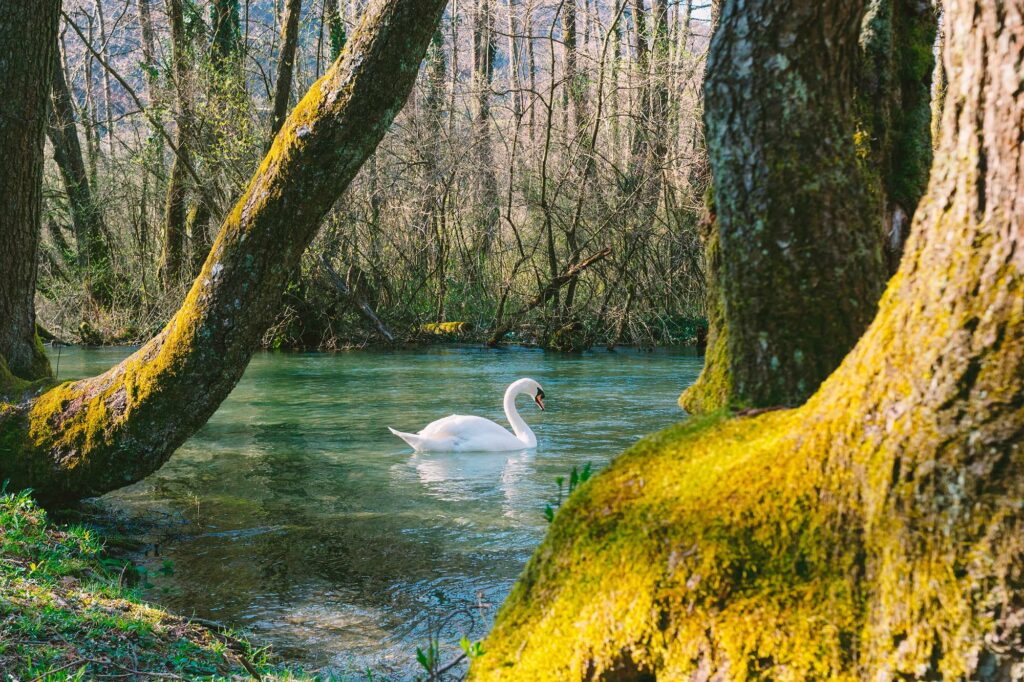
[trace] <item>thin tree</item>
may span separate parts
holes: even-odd
[[[94,303],[106,306],[111,302],[112,285],[110,256],[104,233],[103,216],[92,193],[77,131],[72,97],[68,87],[63,66],[59,58],[54,61],[52,84],[52,97],[47,132],[66,192],[75,236],[79,267],[83,276],[86,290]]]
[[[281,46],[277,66],[277,73],[269,133],[266,148],[269,149],[275,137],[283,124],[287,114],[292,82],[292,76],[298,39],[298,28],[301,9],[301,0],[286,0],[281,31]]]
[[[187,203],[187,166],[190,162],[190,145],[189,134],[192,124],[192,110],[188,85],[187,45],[182,0],[168,0],[167,5],[171,36],[171,73],[178,105],[178,115],[175,145],[178,151],[172,162],[166,192],[161,255],[159,269],[162,282],[165,288],[169,288],[179,281],[182,270],[186,235]]]

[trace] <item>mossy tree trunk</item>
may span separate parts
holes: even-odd
[[[53,155],[61,174],[67,196],[75,235],[79,266],[82,270],[87,291],[91,299],[99,305],[109,305],[112,294],[112,280],[110,257],[106,242],[102,215],[93,197],[77,131],[72,98],[60,58],[54,60],[52,83],[52,96],[47,133],[53,149]]]
[[[60,0],[44,0],[37,3],[5,2],[0,6],[0,164],[0,195],[5,203],[0,215],[0,386],[4,381],[4,360],[9,372],[22,379],[33,380],[50,375],[50,366],[36,336],[34,299],[36,279],[36,254],[41,226],[43,153],[51,79],[57,57],[57,28],[60,12]]]
[[[338,5],[339,0],[325,0],[324,9],[324,21],[328,28],[331,59],[333,60],[337,58],[344,46],[347,38],[344,23]]]
[[[1024,506],[1024,242],[1024,171],[1019,145],[1024,133],[1024,0],[994,3],[977,0],[946,0],[948,99],[927,195],[920,204],[900,269],[889,284],[874,321],[845,360],[804,406],[749,418],[695,419],[643,441],[571,497],[505,603],[471,679],[757,679],[1024,679]],[[821,4],[838,10],[843,0]],[[738,4],[726,2],[723,18]],[[811,108],[836,104],[808,101]]]
[[[715,330],[717,358],[680,400],[687,408],[751,407],[800,404],[840,362],[872,319],[886,276],[882,255],[882,226],[870,182],[857,155],[854,102],[860,29],[867,0],[852,0],[830,4],[804,0],[783,3],[760,1],[723,4],[710,51],[704,92],[706,132],[715,194],[716,260],[721,269],[711,277],[710,303],[721,306],[722,329]]]
[[[172,452],[206,421],[238,381],[260,337],[278,310],[283,287],[327,212],[383,136],[408,95],[445,3],[441,0],[388,0],[374,4],[337,62],[313,86],[290,115],[251,182],[223,224],[209,256],[180,310],[160,333],[129,358],[102,375],[57,386],[36,397],[0,405],[0,478],[9,479],[13,489],[32,487],[43,501],[64,500],[99,494],[134,482],[159,468]]]

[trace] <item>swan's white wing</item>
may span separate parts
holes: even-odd
[[[428,424],[418,435],[431,445],[430,449],[437,450],[467,451],[476,450],[488,451],[503,450],[514,450],[522,448],[522,443],[509,431],[493,421],[476,416],[466,415],[451,415]]]

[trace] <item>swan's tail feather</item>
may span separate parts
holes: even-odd
[[[419,451],[422,443],[422,439],[419,435],[402,432],[388,426],[389,431],[396,436],[400,438],[410,445],[415,450]]]

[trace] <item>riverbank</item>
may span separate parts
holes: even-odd
[[[143,602],[135,585],[146,581],[133,564],[107,555],[101,537],[86,527],[53,523],[26,493],[0,495],[0,667],[4,680],[74,680],[102,678],[153,679],[308,679],[268,661],[267,654],[237,634],[219,631],[170,613],[160,607]]]

